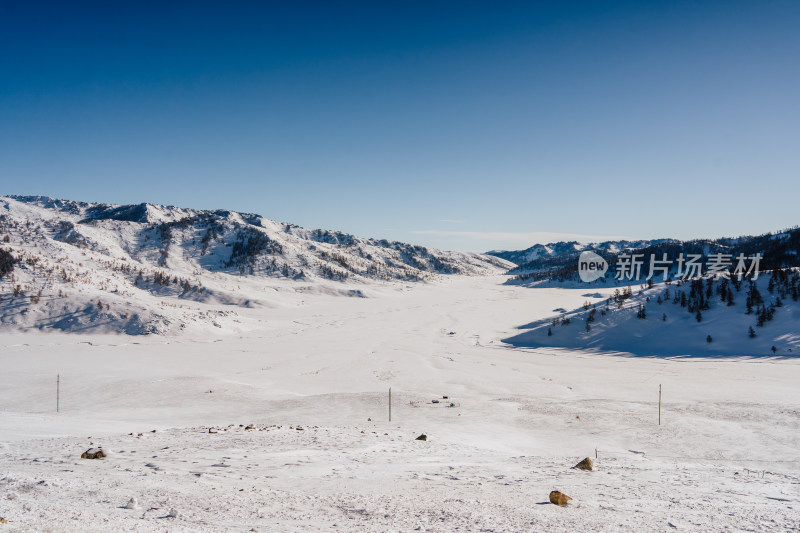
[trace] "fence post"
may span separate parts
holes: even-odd
[[[661,425],[661,405],[662,387],[660,383],[659,385],[659,394],[658,413],[658,424]]]

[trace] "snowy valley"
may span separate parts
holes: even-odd
[[[649,531],[796,530],[800,525],[800,357],[796,271],[762,272],[758,280],[653,283],[507,282],[514,263],[486,255],[446,252],[277,223],[254,215],[153,206],[110,206],[32,197],[0,198],[0,271],[0,361],[4,379],[0,400],[0,528],[9,531]],[[558,489],[572,498],[565,507],[549,504],[548,495]],[[572,468],[587,456],[595,463],[590,471]],[[104,450],[102,459],[81,458],[88,451]]]

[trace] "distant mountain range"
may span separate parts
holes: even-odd
[[[536,283],[545,281],[562,282],[578,281],[578,259],[583,251],[592,251],[604,258],[609,264],[609,269],[605,276],[593,283],[608,283],[615,275],[614,266],[620,254],[629,253],[643,254],[645,262],[644,275],[649,272],[649,259],[652,254],[661,260],[666,253],[669,262],[675,262],[680,254],[700,254],[704,263],[710,255],[720,253],[735,256],[743,253],[748,257],[760,253],[762,257],[760,268],[764,270],[800,266],[800,228],[795,227],[783,231],[756,236],[745,236],[733,238],[705,239],[682,241],[675,239],[663,239],[632,241],[609,241],[597,243],[561,242],[542,245],[538,244],[522,251],[491,251],[486,254],[510,261],[516,265],[507,272],[513,276],[509,283]],[[677,265],[671,269],[672,275],[676,273]]]
[[[584,250],[603,251],[612,254],[619,253],[625,250],[637,249],[649,246],[678,241],[671,239],[658,239],[652,240],[628,241],[624,240],[596,243],[581,243],[576,241],[560,242],[545,244],[536,244],[524,250],[518,251],[489,251],[487,255],[503,258],[523,268],[542,259],[571,256],[579,254]]]

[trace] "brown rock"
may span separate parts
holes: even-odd
[[[590,471],[593,470],[593,463],[591,459],[587,457],[577,464],[574,468],[584,470]]]
[[[421,434],[414,440],[418,440],[425,441],[427,440],[427,438],[426,434]]]
[[[98,448],[90,448],[81,454],[81,459],[100,459],[106,457],[106,455],[102,449]]]
[[[572,498],[558,491],[552,491],[549,496],[549,499],[551,503],[556,505],[563,506],[567,505],[567,502],[572,499]]]
[[[2,517],[0,517],[0,524],[4,524],[7,523],[7,520]]]

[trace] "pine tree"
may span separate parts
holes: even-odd
[[[749,328],[749,332],[748,333],[750,338],[755,338],[756,336],[755,330],[754,330],[751,325]]]
[[[0,248],[0,278],[2,278],[13,271],[16,260],[9,251]]]
[[[698,323],[702,321],[702,315],[700,310],[698,309],[695,316]]]

